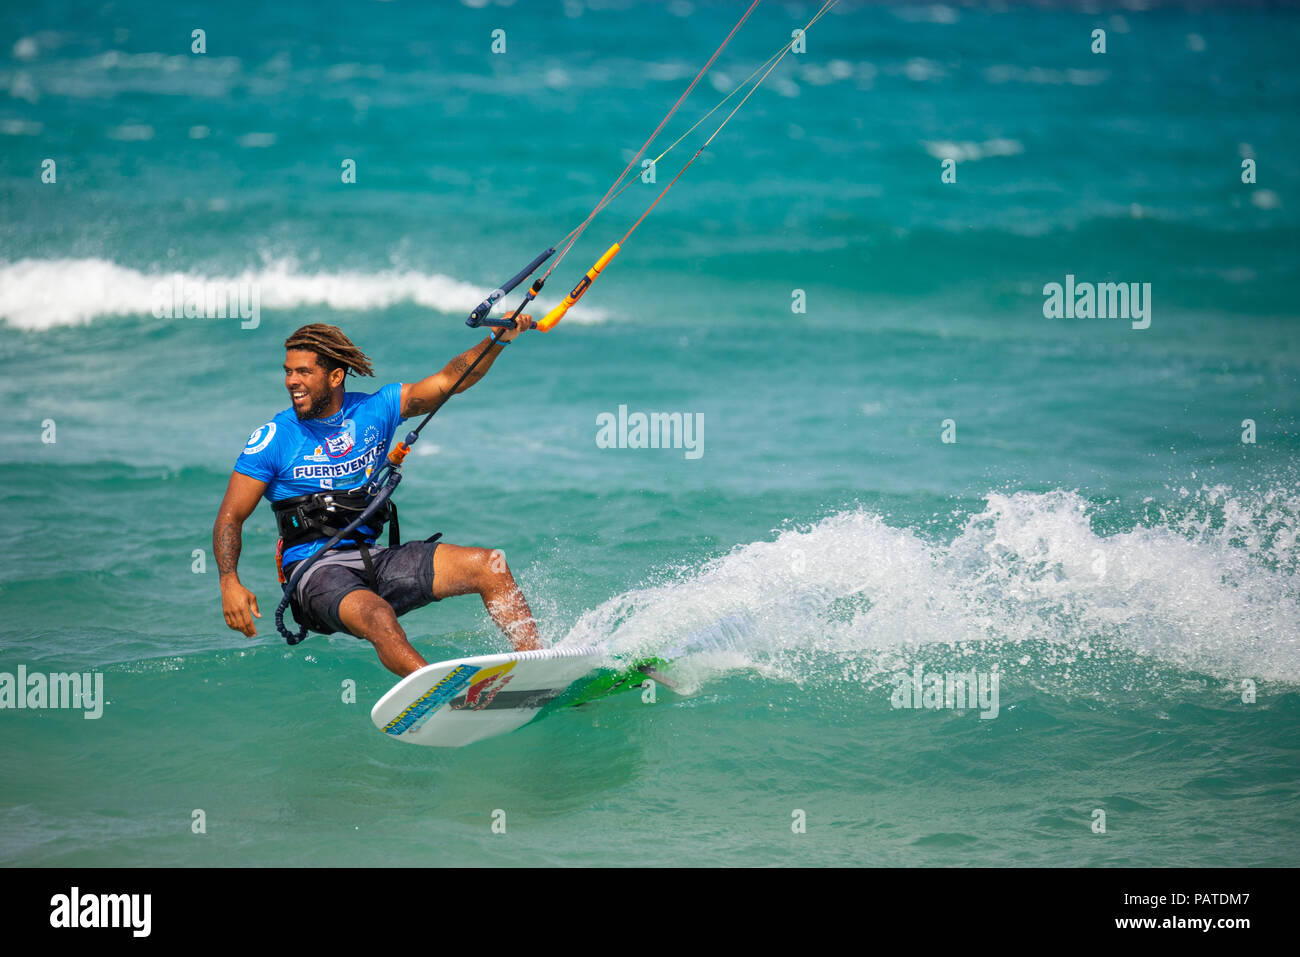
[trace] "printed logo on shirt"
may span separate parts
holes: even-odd
[[[325,440],[329,458],[340,458],[352,451],[355,446],[355,438],[356,426],[353,420],[349,419],[344,421],[344,426],[343,430],[330,436]]]
[[[340,479],[363,471],[382,455],[382,449],[375,447],[358,457],[338,464],[326,465],[296,466],[293,470],[293,478],[310,480],[327,478],[334,479]]]
[[[256,430],[250,435],[242,454],[252,455],[260,452],[266,448],[272,440],[276,431],[276,426],[274,422],[269,422]]]

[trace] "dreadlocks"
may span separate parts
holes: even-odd
[[[314,323],[299,328],[284,343],[285,350],[305,350],[315,353],[321,366],[328,372],[341,367],[357,375],[373,376],[374,372],[369,360],[338,327],[321,323]]]

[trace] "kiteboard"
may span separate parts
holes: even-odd
[[[608,668],[608,654],[598,647],[582,646],[469,657],[430,664],[403,678],[373,706],[370,719],[381,732],[403,742],[438,747],[459,747],[516,730],[534,719],[552,702],[579,704],[642,684],[647,674],[662,682],[662,676],[653,667],[657,660],[639,662],[627,669]]]

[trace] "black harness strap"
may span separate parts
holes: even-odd
[[[364,542],[358,544],[359,551],[363,561],[368,582],[372,591],[379,594],[379,587],[371,556],[370,550]]]

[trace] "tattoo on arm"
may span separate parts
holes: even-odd
[[[440,372],[418,383],[414,388],[420,390],[437,388],[437,396],[419,397],[413,393],[408,405],[403,409],[403,417],[407,418],[432,412],[440,408],[452,396],[451,385],[457,382],[484,349],[484,344],[480,343],[450,360]],[[501,350],[489,350],[474,369],[454,391],[460,393],[471,387],[483,378]]]
[[[458,377],[472,364],[477,361],[477,365],[472,373],[468,375],[457,391],[461,393],[482,379],[491,367],[500,351],[492,351],[494,347],[480,343],[465,352],[454,360],[456,364],[455,373]],[[487,352],[480,360],[479,355],[483,352]]]
[[[214,554],[220,575],[236,572],[242,544],[242,532],[240,524],[225,518],[219,518],[214,526],[213,539]]]

